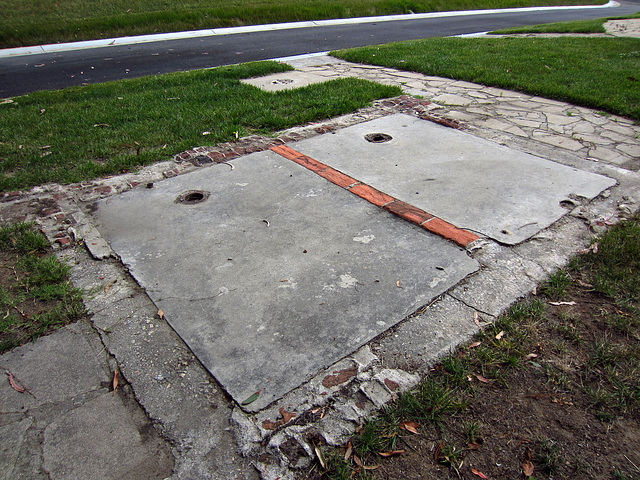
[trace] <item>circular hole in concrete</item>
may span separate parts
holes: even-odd
[[[392,136],[389,135],[384,133],[371,133],[366,135],[365,134],[365,139],[370,142],[373,143],[384,143],[389,141],[392,140]]]
[[[176,201],[177,203],[188,204],[195,204],[200,203],[208,199],[210,193],[205,191],[197,190],[189,190],[191,191],[184,192],[177,197]]]

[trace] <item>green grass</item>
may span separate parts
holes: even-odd
[[[79,319],[84,313],[80,292],[72,286],[68,278],[70,268],[61,262],[50,252],[48,240],[29,223],[18,224],[0,227],[0,354],[16,346],[35,339],[55,329]]]
[[[139,166],[167,159],[172,155],[196,146],[218,144],[248,134],[270,134],[278,130],[350,112],[365,106],[375,99],[400,95],[401,89],[353,78],[336,80],[289,91],[270,93],[242,83],[240,79],[289,70],[289,66],[272,62],[261,62],[249,64],[121,81],[55,91],[44,91],[14,98],[14,102],[0,105],[0,191],[20,189],[50,182],[69,183],[132,170]]]
[[[336,56],[349,61],[378,65],[478,83],[550,98],[640,120],[640,39],[629,38],[434,38],[331,52]]]
[[[579,0],[359,0],[280,0],[276,4],[262,0],[236,0],[231,2],[219,0],[95,0],[89,2],[82,0],[0,0],[0,48],[141,34],[245,25],[340,18],[453,10],[522,7],[542,5],[579,5],[585,2]],[[593,0],[595,4],[607,3],[603,0]]]
[[[537,33],[582,33],[586,34],[595,33],[606,33],[604,23],[609,20],[620,18],[618,17],[608,17],[599,19],[571,21],[565,22],[559,22],[537,25],[511,28],[498,30],[490,32],[490,34],[499,34],[503,35],[514,34]],[[640,18],[640,12],[639,13],[623,18]]]
[[[623,305],[632,306],[636,308],[640,308],[640,284],[636,276],[640,268],[640,223],[636,221],[622,223],[608,233],[609,234],[598,240],[598,254],[591,254],[583,259],[584,268],[590,269],[594,288],[598,291],[607,296],[614,298]]]

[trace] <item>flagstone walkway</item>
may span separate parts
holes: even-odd
[[[417,73],[399,71],[394,69],[349,63],[326,55],[288,62],[298,70],[329,79],[349,77],[356,77],[386,84],[399,86],[408,94],[422,97],[432,102],[430,109],[467,125],[471,133],[501,143],[538,144],[541,148],[539,154],[544,154],[545,147],[559,148],[582,158],[614,164],[630,170],[638,170],[640,166],[640,125],[635,125],[632,120],[565,103],[506,90],[438,77],[427,76]]]

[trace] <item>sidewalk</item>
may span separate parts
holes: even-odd
[[[407,94],[423,98],[404,97],[376,102],[372,107],[339,118],[284,131],[277,139],[249,137],[230,144],[191,150],[140,172],[78,185],[38,187],[29,192],[5,193],[0,200],[0,216],[4,222],[12,218],[36,219],[58,248],[58,254],[73,266],[73,284],[90,292],[85,299],[92,320],[73,325],[0,356],[0,368],[11,372],[29,391],[22,394],[12,389],[7,378],[0,385],[1,478],[104,478],[257,479],[260,473],[264,479],[294,478],[289,468],[303,466],[315,458],[310,440],[314,435],[333,445],[345,441],[360,421],[399,392],[416,384],[435,359],[476,332],[475,313],[488,323],[558,267],[621,215],[639,209],[640,127],[629,120],[554,101],[458,81],[370,66],[350,64],[325,56],[289,61],[300,72],[278,75],[279,85],[295,86],[313,81],[352,76],[402,87]],[[205,168],[212,162],[223,162],[284,144],[295,149],[297,141],[321,136],[396,112],[462,128],[466,133],[580,170],[613,178],[618,183],[591,202],[576,198],[564,217],[526,242],[509,247],[487,238],[467,254],[483,268],[439,297],[437,301],[400,323],[393,332],[382,335],[259,412],[247,414],[230,399],[171,328],[118,260],[93,224],[92,212],[96,202],[127,191]],[[114,395],[111,389],[115,369],[119,372],[119,385]],[[422,332],[437,325],[433,336]]]

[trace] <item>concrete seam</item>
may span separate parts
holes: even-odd
[[[453,299],[461,303],[471,309],[483,315],[485,315],[493,319],[497,319],[497,317],[474,306],[469,304],[463,300],[457,297],[450,291],[445,294],[449,296]]]
[[[165,434],[164,429],[164,424],[158,420],[154,419],[147,410],[140,400],[132,383],[127,379],[115,354],[110,350],[104,337],[102,335],[106,333],[97,328],[93,323],[91,319],[88,319],[89,327],[97,334],[100,341],[107,356],[111,358],[115,364],[118,370],[118,375],[121,380],[119,380],[130,388],[134,400],[149,421],[154,427],[158,435],[171,446],[172,450],[178,446],[175,441]],[[177,461],[176,455],[172,451],[172,455],[174,458],[174,466]],[[107,368],[109,367],[108,362],[107,362]],[[131,274],[127,271],[127,275]],[[157,426],[161,426],[161,428],[157,428]]]

